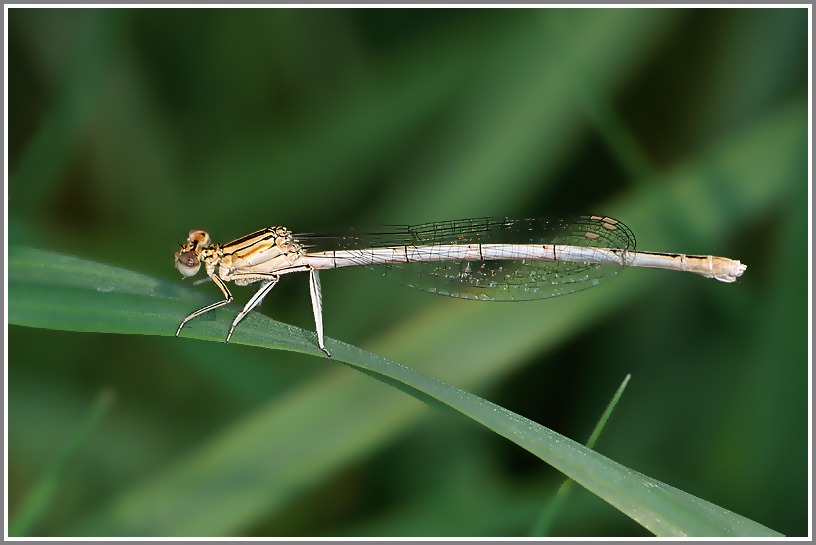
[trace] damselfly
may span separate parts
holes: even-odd
[[[595,286],[627,266],[657,268],[690,272],[725,282],[734,282],[747,268],[738,261],[709,255],[690,255],[636,251],[634,233],[621,222],[606,216],[578,216],[558,219],[526,219],[484,218],[430,223],[414,226],[387,226],[375,229],[353,230],[342,236],[323,236],[312,234],[295,234],[284,227],[265,228],[226,244],[213,244],[208,233],[202,230],[192,230],[176,255],[175,267],[186,277],[196,275],[203,261],[206,273],[223,293],[224,299],[204,307],[187,316],[178,327],[176,336],[190,320],[230,303],[233,298],[225,282],[241,286],[260,282],[260,287],[233,321],[226,338],[228,343],[239,322],[259,304],[285,273],[308,272],[311,299],[319,348],[328,355],[323,336],[322,301],[318,270],[351,266],[363,266],[381,269],[389,276],[396,276],[409,286],[448,296],[489,301],[509,301],[542,299],[575,292]]]

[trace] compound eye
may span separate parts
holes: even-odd
[[[200,262],[193,252],[180,252],[177,257],[176,263],[176,267],[184,277],[191,277],[198,273],[200,266]]]

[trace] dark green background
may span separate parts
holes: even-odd
[[[733,286],[680,273],[632,270],[594,290],[547,301],[498,305],[440,298],[393,284],[361,269],[323,274],[325,332],[458,385],[583,442],[626,372],[634,375],[597,448],[612,459],[789,535],[807,534],[807,11],[803,9],[589,10],[26,10],[9,12],[9,243],[50,249],[180,282],[172,255],[191,227],[205,228],[221,243],[264,226],[285,225],[296,231],[326,231],[351,224],[411,223],[476,216],[611,215],[629,224],[643,250],[715,254],[743,260],[748,272]],[[9,507],[12,514],[60,448],[69,442],[100,390],[115,392],[113,407],[63,474],[56,496],[33,531],[35,535],[72,535],[93,519],[105,533],[267,535],[526,535],[563,477],[537,459],[461,417],[427,406],[352,370],[315,357],[175,338],[70,333],[9,327]],[[247,476],[270,471],[287,483],[283,496],[228,503],[176,526],[183,508],[168,493],[162,525],[116,508],[145,482],[156,482],[206,449],[230,442],[236,430],[292,406],[292,433],[266,443],[326,454],[322,468],[246,467]],[[645,530],[590,494],[576,489],[551,531],[558,535],[646,535]],[[313,328],[306,278],[285,278],[265,301],[262,311],[285,323]],[[323,415],[343,420],[356,435],[315,441],[301,427]],[[446,349],[422,350],[434,334],[451,339]],[[252,292],[238,287],[238,303],[221,312],[234,313]],[[478,329],[489,314],[501,325],[487,333]],[[192,288],[218,297],[212,284]]]

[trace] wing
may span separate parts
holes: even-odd
[[[361,263],[366,263],[365,252],[368,248],[400,246],[440,246],[440,252],[445,252],[444,246],[460,244],[555,244],[596,248],[634,250],[636,242],[633,233],[623,223],[608,217],[596,216],[576,216],[567,218],[543,219],[480,218],[429,223],[413,226],[387,226],[352,230],[341,236],[295,235],[309,253],[336,250],[359,252]],[[615,275],[622,267],[584,262],[568,262],[525,259],[493,261],[467,261],[451,259],[446,261],[397,263],[367,267],[406,285],[430,292],[460,298],[494,301],[534,300],[568,294],[590,288]]]

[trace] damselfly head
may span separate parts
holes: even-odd
[[[181,273],[184,277],[191,277],[198,273],[201,263],[199,257],[200,252],[210,246],[211,240],[209,234],[205,231],[198,229],[194,229],[189,232],[187,242],[181,246],[175,255],[175,266]]]
[[[193,252],[187,251],[176,252],[176,257],[175,266],[183,276],[188,277],[195,276],[198,272],[201,264],[199,259]]]
[[[194,229],[189,232],[187,241],[192,250],[196,252],[196,253],[211,245],[211,240],[209,235],[206,231],[199,229]]]

